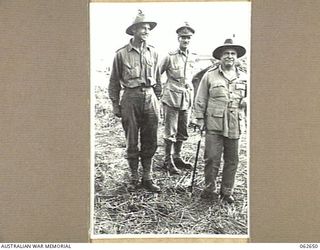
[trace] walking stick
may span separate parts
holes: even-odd
[[[202,136],[203,130],[200,129],[200,138],[197,145],[197,149],[196,153],[194,166],[192,176],[192,178],[190,190],[190,191],[192,195],[194,183],[196,173],[196,169],[198,161],[198,159],[201,143]]]

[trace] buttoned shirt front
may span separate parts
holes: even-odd
[[[195,114],[196,118],[204,118],[206,127],[208,133],[219,134],[232,139],[236,139],[239,138],[243,126],[244,111],[240,104],[246,96],[247,84],[247,78],[245,73],[236,68],[236,77],[233,79],[226,78],[220,64],[219,67],[209,70],[203,77],[200,83],[195,102]]]
[[[196,54],[188,52],[184,52],[179,49],[170,53],[165,58],[161,64],[160,69],[160,73],[162,74],[166,71],[167,78],[167,82],[164,84],[162,102],[169,106],[177,108],[181,110],[186,110],[192,106],[193,98],[193,91],[192,78],[195,73],[195,65],[197,57]]]
[[[119,102],[119,96],[121,88],[134,88],[142,86],[151,87],[149,86],[154,86],[157,82],[160,83],[160,79],[158,63],[158,55],[155,50],[153,46],[147,44],[140,50],[132,46],[131,41],[129,44],[119,49],[116,53],[114,60],[111,74],[110,78],[109,89],[109,95],[110,99],[114,102]]]

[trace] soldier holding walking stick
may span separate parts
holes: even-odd
[[[239,141],[246,102],[247,77],[245,73],[240,71],[236,64],[237,59],[245,55],[246,51],[243,46],[233,44],[233,39],[226,39],[224,44],[216,48],[213,52],[213,57],[220,60],[220,65],[216,68],[209,69],[202,79],[199,86],[195,100],[195,114],[198,125],[206,130],[205,141],[205,151],[204,155],[205,167],[204,171],[205,177],[205,187],[201,194],[201,198],[206,199],[215,200],[219,197],[216,191],[216,179],[220,167],[222,152],[223,154],[224,164],[222,174],[222,180],[220,192],[220,199],[232,204],[235,200],[233,196],[233,191],[236,173],[239,161],[238,156]]]

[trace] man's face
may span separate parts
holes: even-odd
[[[148,24],[138,24],[133,30],[134,37],[139,40],[144,41],[146,41],[148,37],[150,30],[150,25]]]
[[[237,59],[237,52],[233,49],[225,49],[222,53],[221,58],[221,62],[224,66],[229,67],[234,66]]]
[[[184,50],[188,48],[189,46],[191,37],[189,36],[181,36],[178,38],[179,44],[180,49],[183,49]]]

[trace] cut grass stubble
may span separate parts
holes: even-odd
[[[192,171],[184,171],[180,176],[170,176],[162,167],[164,156],[164,146],[162,141],[163,125],[159,125],[158,148],[153,160],[153,176],[156,183],[163,191],[159,194],[150,193],[143,189],[139,189],[131,193],[127,189],[127,184],[130,180],[128,166],[124,157],[125,149],[125,139],[120,119],[116,118],[112,115],[111,103],[107,96],[106,88],[98,85],[95,90],[96,97],[95,112],[95,162],[94,175],[95,179],[94,206],[94,235],[115,234],[211,234],[236,235],[244,235],[248,234],[247,217],[248,210],[247,201],[247,166],[246,133],[241,137],[240,146],[240,160],[237,173],[234,194],[236,202],[230,205],[220,201],[215,202],[200,200],[200,192],[204,184],[203,165],[203,152],[204,142],[202,142],[199,156],[194,188],[192,194],[187,190],[191,183]],[[190,128],[188,141],[184,144],[183,153],[183,158],[194,164],[197,143],[199,136],[197,132]],[[218,178],[218,185],[221,180],[221,169]]]

